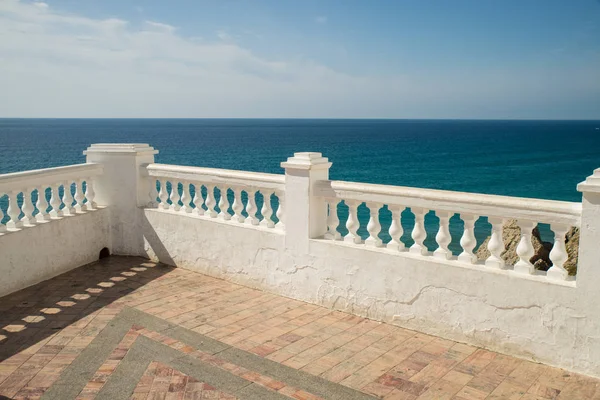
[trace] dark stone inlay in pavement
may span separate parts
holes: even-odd
[[[331,400],[366,400],[375,398],[362,392],[286,366],[239,349],[132,308],[126,308],[107,325],[73,363],[68,366],[54,385],[42,396],[42,400],[53,399],[59,400],[76,398],[127,332],[135,324],[170,337],[204,352],[209,353],[240,366],[271,377],[296,388]],[[100,391],[97,398],[115,400],[129,398],[150,362],[159,361],[194,378],[212,385],[242,399],[282,399],[286,397],[278,393],[234,375],[227,371],[216,367],[143,336],[139,336],[125,357]]]

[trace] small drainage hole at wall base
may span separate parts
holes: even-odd
[[[104,247],[99,253],[99,259],[103,259],[108,257],[110,256],[110,252],[108,248]]]

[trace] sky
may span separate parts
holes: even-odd
[[[42,2],[23,0],[0,0],[0,117],[158,118],[457,118],[484,119],[600,119],[600,0],[260,0],[244,1],[216,0],[49,0]]]

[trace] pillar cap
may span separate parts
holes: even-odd
[[[84,155],[101,153],[103,154],[126,155],[139,155],[158,154],[158,150],[156,150],[151,146],[147,144],[137,143],[100,143],[98,144],[92,144],[88,149],[83,152]]]
[[[594,170],[593,174],[587,177],[585,181],[578,184],[576,189],[580,192],[591,192],[600,193],[600,168]]]
[[[281,162],[281,167],[287,169],[301,169],[305,170],[318,169],[325,169],[330,168],[332,164],[327,158],[322,156],[322,153],[318,152],[296,152],[293,157],[289,157],[286,162]]]

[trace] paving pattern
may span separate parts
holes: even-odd
[[[341,399],[445,399],[468,400],[491,399],[600,399],[600,381],[577,374],[332,310],[252,289],[189,271],[156,264],[134,257],[110,257],[0,299],[0,399]]]

